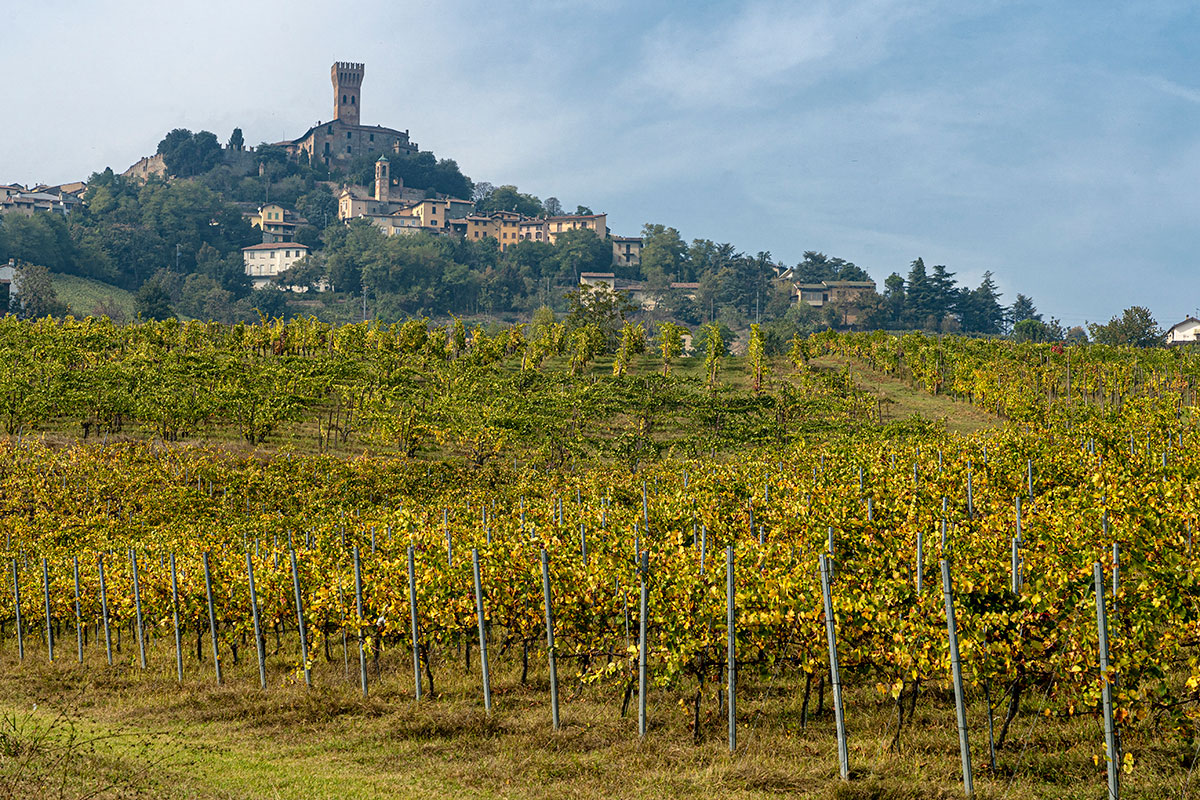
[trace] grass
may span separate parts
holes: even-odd
[[[284,653],[271,660],[269,689],[261,691],[253,664],[226,665],[226,685],[215,686],[209,664],[199,664],[189,652],[184,682],[177,685],[169,637],[152,646],[148,671],[138,670],[128,639],[115,667],[104,663],[102,648],[91,646],[84,666],[74,663],[74,641],[64,641],[58,664],[47,664],[35,641],[27,642],[27,659],[18,665],[12,641],[5,642],[0,667],[7,679],[0,703],[0,797],[195,798],[546,798],[771,798],[785,796],[840,798],[949,798],[962,796],[952,696],[938,686],[927,689],[894,750],[894,705],[871,686],[848,685],[845,700],[852,780],[840,781],[830,705],[800,728],[801,681],[781,673],[775,680],[739,687],[739,742],[736,754],[727,753],[724,716],[716,710],[714,685],[705,694],[701,742],[696,745],[678,696],[656,688],[648,695],[650,729],[645,742],[637,738],[635,714],[621,718],[618,699],[579,685],[561,669],[564,728],[550,730],[547,675],[536,652],[527,686],[519,683],[519,658],[493,653],[493,715],[483,712],[478,673],[464,669],[460,656],[436,665],[437,696],[414,703],[407,652],[384,653],[365,700],[357,687],[357,662],[352,651],[347,675],[340,656],[315,664],[313,689],[298,684]],[[1103,735],[1096,717],[1045,718],[1035,696],[1025,704],[994,774],[988,769],[984,708],[977,702],[969,709],[978,798],[1097,798],[1104,793]],[[1128,797],[1187,797],[1185,786],[1193,754],[1184,742],[1130,732],[1124,744],[1138,764],[1122,781]]]
[[[966,403],[956,401],[946,395],[932,395],[899,379],[871,369],[860,362],[850,362],[833,355],[810,360],[809,367],[819,371],[850,371],[858,389],[876,397],[879,402],[883,422],[905,419],[915,415],[932,420],[943,420],[950,432],[965,435],[1001,425],[1001,421],[994,415]]]
[[[133,294],[124,289],[91,279],[73,275],[54,273],[52,277],[55,291],[59,300],[67,304],[72,314],[78,317],[107,315],[115,322],[131,321],[135,315],[135,308]]]

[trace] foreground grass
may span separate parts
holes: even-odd
[[[727,753],[724,718],[715,705],[715,685],[705,691],[700,744],[693,743],[690,718],[675,695],[659,689],[648,694],[650,730],[644,743],[636,735],[636,701],[623,719],[618,698],[578,684],[563,670],[563,730],[551,731],[546,674],[535,667],[522,687],[518,659],[494,654],[493,715],[484,714],[477,672],[466,672],[460,658],[436,665],[436,696],[414,703],[407,653],[389,652],[371,672],[371,694],[364,699],[357,685],[357,665],[352,647],[347,670],[338,647],[333,663],[317,663],[312,690],[298,684],[282,653],[272,662],[268,690],[261,690],[252,664],[226,665],[226,685],[216,687],[209,664],[197,663],[189,653],[183,684],[175,681],[173,652],[162,639],[151,649],[150,670],[139,671],[127,643],[113,668],[93,646],[84,665],[74,663],[73,641],[65,643],[67,655],[52,666],[30,641],[25,662],[17,663],[11,641],[4,643],[0,664],[5,689],[0,700],[0,797],[195,798],[565,798],[759,798],[785,796],[845,798],[934,798],[962,796],[953,706],[943,690],[927,690],[894,749],[895,707],[869,686],[847,686],[846,705],[852,780],[840,781],[829,696],[820,715],[814,688],[807,727],[801,727],[802,680],[781,675],[766,684],[739,687],[738,752]],[[978,797],[1096,798],[1104,794],[1103,736],[1096,716],[1054,720],[1039,713],[1036,696],[1022,709],[993,773],[987,765],[986,709],[978,702],[970,710]],[[1194,753],[1186,742],[1130,731],[1124,746],[1138,762],[1122,783],[1128,797],[1186,797]]]

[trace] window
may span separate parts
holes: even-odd
[[[352,138],[352,133],[351,131],[347,131],[346,133],[346,137],[348,140]]]
[[[342,102],[344,105],[347,101],[347,97],[344,93],[342,96]]]
[[[350,95],[350,101],[351,105],[355,105],[356,104],[354,95]]]
[[[351,154],[352,152],[352,147],[349,145],[347,145],[346,150],[347,154]]]
[[[374,142],[374,134],[370,134],[369,137],[369,141]]]

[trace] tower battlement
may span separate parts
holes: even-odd
[[[334,119],[340,120],[352,125],[360,125],[361,93],[361,86],[365,70],[364,63],[346,62],[335,62],[331,68],[331,81],[334,89],[335,99]]]

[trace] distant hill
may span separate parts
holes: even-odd
[[[126,322],[132,320],[135,315],[134,295],[125,289],[95,280],[67,274],[53,273],[52,278],[55,291],[59,300],[67,304],[72,315],[79,317],[107,315],[116,322]]]

